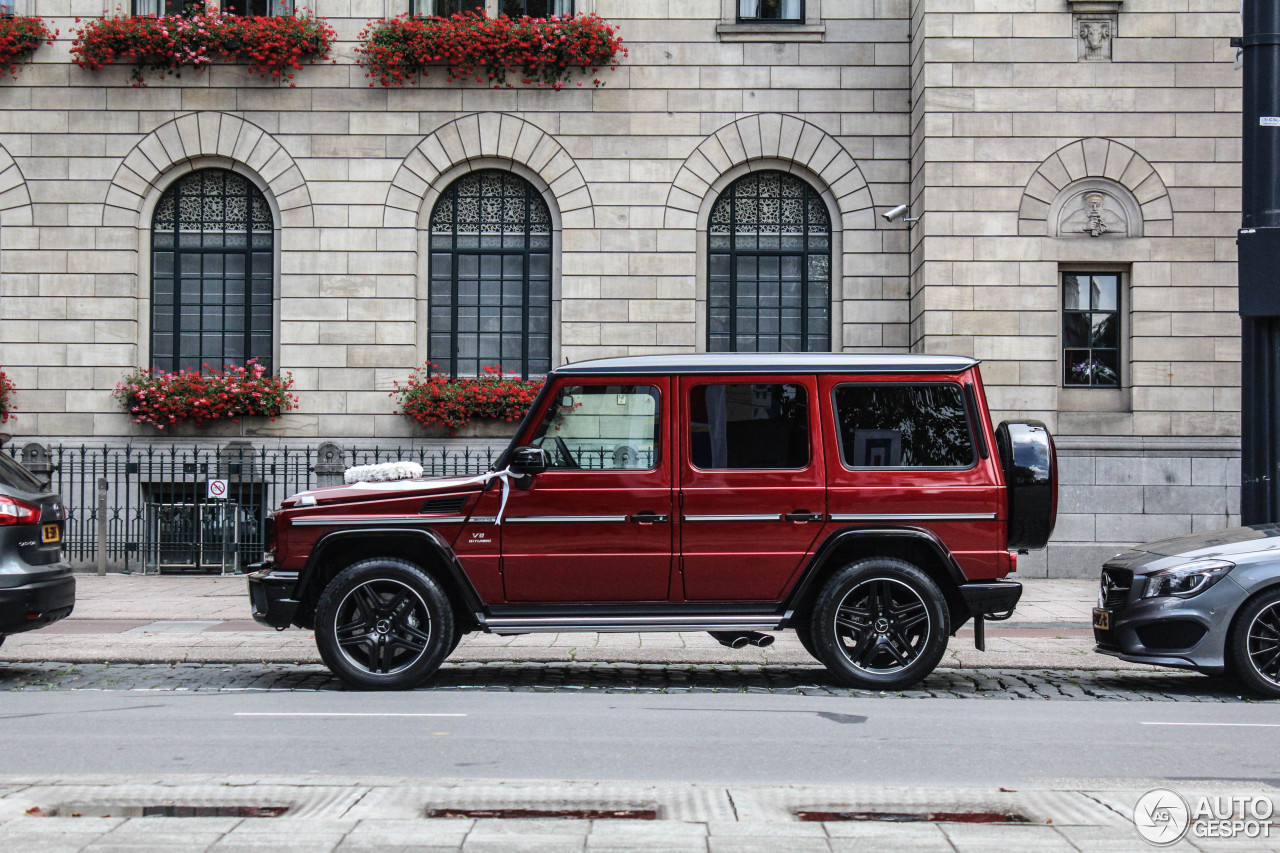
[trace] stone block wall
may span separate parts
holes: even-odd
[[[314,5],[340,32],[335,64],[310,66],[295,75],[296,89],[251,77],[242,66],[222,64],[132,89],[127,68],[85,71],[68,62],[75,16],[102,14],[88,0],[34,0],[37,11],[63,32],[13,81],[5,81],[0,111],[0,362],[18,383],[19,433],[66,438],[144,435],[109,397],[121,375],[149,360],[149,228],[154,205],[165,188],[188,170],[214,165],[246,173],[268,195],[279,225],[275,365],[294,374],[302,408],[273,423],[247,424],[235,431],[260,438],[408,438],[415,427],[395,413],[386,392],[426,358],[424,223],[439,192],[467,170],[491,167],[515,170],[544,194],[555,218],[554,362],[604,355],[697,350],[705,348],[705,221],[711,201],[735,178],[762,167],[794,171],[822,193],[835,229],[833,340],[842,348],[902,351],[908,344],[906,236],[873,214],[906,199],[906,1],[809,0],[819,22],[794,30],[735,27],[723,0],[579,0],[579,11],[594,11],[619,26],[631,54],[600,88],[571,85],[558,92],[524,86],[502,90],[446,81],[440,69],[404,90],[371,86],[355,62],[356,37],[369,17],[405,11],[360,0],[319,0]]]

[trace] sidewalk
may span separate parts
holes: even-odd
[[[313,632],[294,629],[278,632],[252,622],[244,577],[194,576],[78,575],[77,602],[73,616],[44,629],[7,638],[0,650],[0,660],[144,663],[187,662],[234,663],[263,662],[319,662]],[[1094,653],[1090,620],[1097,593],[1096,580],[1026,579],[1021,603],[1010,622],[987,623],[987,652],[974,649],[971,626],[966,626],[950,644],[943,668],[991,667],[1021,669],[1151,669]],[[472,634],[465,638],[449,660],[472,662],[511,661],[602,661],[652,663],[813,664],[792,631],[782,631],[771,648],[726,649],[703,632],[624,634],[558,633],[511,636]]]

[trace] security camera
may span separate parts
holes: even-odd
[[[909,206],[905,204],[901,204],[890,209],[881,214],[884,219],[888,222],[893,222],[905,216],[909,211]]]

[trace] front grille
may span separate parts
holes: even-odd
[[[425,501],[421,509],[421,513],[444,514],[455,514],[461,512],[466,500],[466,496],[451,496],[447,497],[430,498]]]
[[[1173,651],[1190,649],[1200,642],[1207,632],[1206,628],[1199,623],[1191,620],[1170,620],[1145,625],[1135,629],[1139,639],[1149,651]]]
[[[1133,571],[1126,569],[1104,568],[1101,580],[1101,594],[1100,599],[1104,608],[1113,611],[1122,609],[1127,605],[1131,588],[1133,583]]]

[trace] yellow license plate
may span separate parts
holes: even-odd
[[[44,543],[51,543],[60,541],[60,530],[58,524],[47,524],[42,526],[42,539]]]
[[[1093,626],[1098,629],[1103,630],[1111,630],[1110,619],[1111,615],[1110,611],[1096,607],[1093,611]]]

